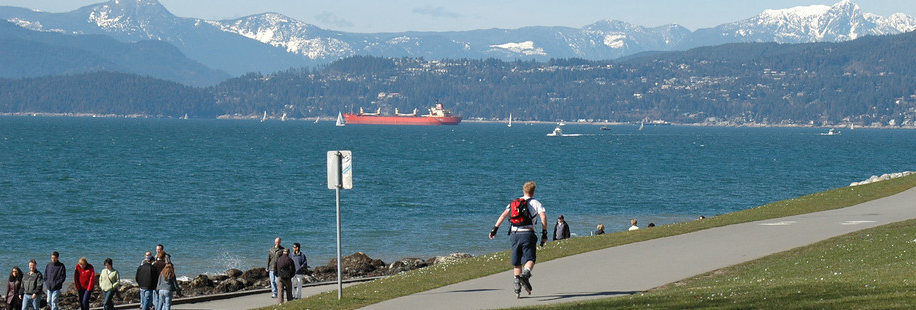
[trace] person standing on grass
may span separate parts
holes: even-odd
[[[517,200],[509,204],[499,217],[489,235],[490,240],[495,237],[500,225],[508,218],[512,224],[510,228],[510,241],[511,263],[514,267],[513,273],[515,278],[514,282],[516,297],[520,296],[521,286],[525,285],[530,295],[530,284],[529,279],[536,260],[537,237],[534,228],[539,218],[541,229],[541,246],[547,242],[547,233],[546,210],[539,201],[533,198],[536,187],[536,182],[528,181],[523,186],[523,197],[519,198],[524,201],[519,203],[517,209],[526,208],[528,217],[517,222],[514,217],[516,212],[513,208]]]
[[[566,239],[570,238],[570,232],[568,224],[566,223],[563,215],[559,215],[553,231],[553,240],[559,240]]]
[[[275,272],[276,266],[276,260],[283,248],[281,245],[281,238],[277,237],[274,241],[274,247],[269,249],[267,265],[266,271],[268,272],[270,285],[271,287],[272,298],[277,298],[277,276]]]
[[[90,310],[90,298],[96,285],[96,280],[94,267],[89,263],[85,257],[81,257],[75,268],[74,279],[74,285],[77,290],[80,307],[81,310]]]
[[[29,270],[23,277],[21,284],[23,296],[22,297],[22,310],[28,310],[31,308],[35,310],[41,310],[39,297],[43,290],[44,279],[42,274],[37,269],[37,263],[33,258],[29,263]]]
[[[118,294],[118,290],[120,285],[120,280],[118,271],[113,268],[113,260],[107,257],[104,262],[104,269],[100,272],[99,279],[99,285],[104,295],[103,310],[114,310],[114,304],[113,299],[114,295]]]
[[[276,264],[276,272],[278,279],[278,304],[282,304],[286,301],[289,301],[293,299],[292,292],[291,280],[295,275],[295,265],[289,256],[289,249],[283,249],[277,259]]]
[[[294,243],[293,248],[293,252],[289,255],[295,266],[295,274],[292,280],[292,285],[295,289],[294,290],[294,299],[300,299],[301,297],[302,283],[303,285],[304,277],[308,271],[307,259],[305,255],[300,251],[300,243]]]
[[[44,276],[45,274],[45,285],[47,292],[47,303],[51,310],[59,310],[58,304],[61,290],[63,284],[66,280],[66,268],[64,264],[59,261],[59,253],[55,251],[51,253],[51,261],[46,266]]]

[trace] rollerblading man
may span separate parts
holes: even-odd
[[[511,224],[509,233],[511,246],[510,250],[514,276],[514,291],[519,299],[521,290],[523,287],[530,295],[532,288],[529,280],[535,263],[538,238],[535,233],[535,227],[539,221],[541,229],[541,246],[547,242],[547,232],[546,211],[539,201],[533,198],[536,186],[535,182],[528,181],[523,186],[523,197],[517,199],[508,205],[499,217],[489,235],[490,240],[494,238],[500,226],[508,218]]]

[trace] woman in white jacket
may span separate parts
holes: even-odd
[[[118,293],[118,289],[120,285],[119,272],[113,268],[111,259],[107,257],[104,263],[105,268],[100,273],[99,280],[99,284],[104,296],[103,310],[114,310],[114,304],[113,299],[114,295]]]

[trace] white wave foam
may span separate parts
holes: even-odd
[[[905,171],[903,172],[893,173],[889,174],[885,174],[881,176],[873,176],[866,180],[859,182],[853,182],[848,186],[855,186],[867,184],[891,179],[900,177],[907,176],[916,172],[912,171]]]

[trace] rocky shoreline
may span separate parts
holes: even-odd
[[[228,269],[225,274],[213,275],[199,275],[187,281],[179,281],[184,298],[262,289],[269,287],[269,280],[267,271],[263,268],[254,268],[246,271],[235,269]],[[437,256],[429,259],[411,258],[406,258],[390,263],[386,263],[379,259],[374,259],[361,252],[342,257],[342,279],[349,279],[390,276],[403,272],[471,257],[468,253],[455,253],[445,256]],[[337,260],[335,257],[326,265],[309,269],[309,273],[304,278],[304,283],[329,282],[337,280]],[[116,305],[139,303],[139,289],[136,284],[122,279],[122,284],[119,289],[120,295],[113,298]],[[77,294],[76,288],[72,284],[60,294],[59,305],[61,309],[79,309]],[[90,307],[101,307],[103,301],[101,289],[97,286],[92,296]],[[0,309],[6,309],[4,297],[0,295]],[[124,276],[133,274],[132,270],[122,270]],[[42,301],[42,309],[49,309]],[[176,296],[176,301],[181,299]]]

